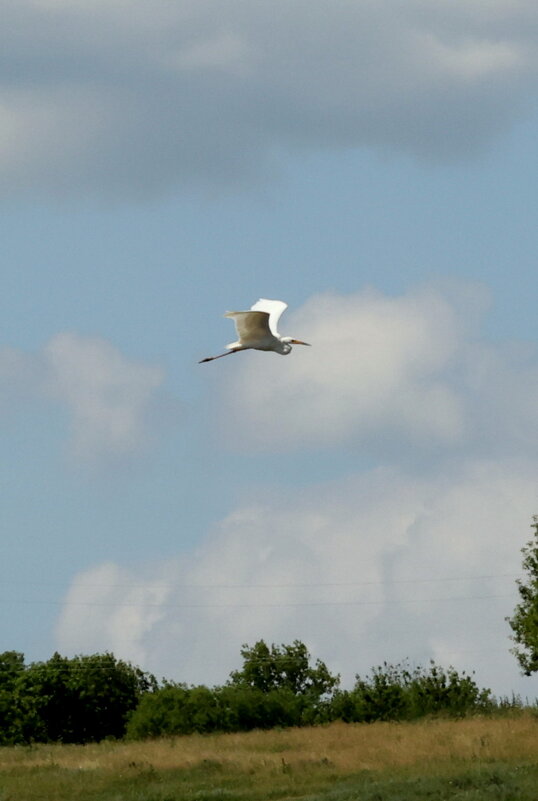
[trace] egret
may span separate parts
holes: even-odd
[[[286,303],[278,300],[260,299],[247,311],[227,312],[224,316],[234,319],[238,340],[228,345],[226,352],[219,355],[202,359],[199,363],[211,361],[243,350],[252,349],[267,351],[273,351],[281,355],[286,355],[290,353],[293,344],[308,345],[310,344],[290,337],[279,335],[277,329],[279,318],[287,307]]]

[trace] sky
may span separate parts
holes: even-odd
[[[2,256],[0,406],[2,513],[2,650],[21,650],[29,661],[48,659],[56,649],[67,655],[108,651],[162,677],[189,683],[220,684],[241,664],[241,644],[302,642],[349,686],[382,662],[455,666],[498,695],[538,696],[537,678],[521,676],[509,637],[524,547],[538,506],[538,351],[536,345],[538,166],[538,6],[531,0],[258,0],[4,0],[0,68],[0,196]],[[280,331],[313,344],[285,356],[251,351],[199,365],[236,338],[225,311],[247,309],[261,297],[287,301]]]

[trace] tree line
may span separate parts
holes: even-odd
[[[313,665],[306,645],[299,640],[287,645],[268,645],[263,640],[241,647],[242,668],[231,673],[225,685],[214,687],[194,686],[162,680],[108,653],[68,658],[56,653],[47,661],[25,664],[24,655],[13,650],[0,654],[0,746],[38,742],[86,743],[109,738],[142,738],[193,733],[228,732],[317,724],[334,721],[369,722],[380,720],[412,720],[428,714],[457,716],[521,705],[518,699],[496,701],[489,689],[480,689],[471,675],[450,668],[445,669],[431,662],[428,667],[412,667],[406,662],[395,665],[384,663],[365,676],[357,675],[352,690],[341,690],[339,675],[333,675],[319,658]],[[513,651],[525,675],[538,671],[538,515],[533,522],[534,538],[523,548],[525,579],[517,580],[520,602],[509,620],[515,644]]]
[[[154,677],[108,653],[68,658],[56,653],[47,661],[25,665],[23,653],[8,651],[0,654],[0,744],[5,745],[36,742],[58,742],[81,743],[100,740],[109,737],[119,738],[124,736],[129,715],[134,711],[143,695],[158,690],[158,684]]]
[[[218,687],[194,686],[167,681],[158,682],[154,676],[107,653],[67,658],[56,653],[47,661],[25,665],[23,655],[13,651],[0,654],[0,745],[10,745],[37,742],[85,743],[110,738],[136,739],[194,733],[231,732],[325,723],[335,720],[354,722],[381,720],[409,720],[430,714],[462,715],[494,709],[497,705],[489,690],[479,688],[472,677],[451,668],[445,670],[432,662],[427,669],[385,664],[374,669],[365,677],[358,676],[351,691],[339,689],[339,676],[331,674],[324,662],[318,660],[313,666],[307,647],[297,639],[290,645],[268,645],[261,640],[251,647],[246,645],[242,647],[243,668],[231,673],[227,683]]]

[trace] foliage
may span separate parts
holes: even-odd
[[[230,685],[238,687],[245,687],[266,692],[282,689],[290,690],[294,695],[307,696],[318,699],[331,693],[339,684],[339,676],[332,676],[324,662],[318,659],[314,667],[310,667],[310,655],[306,646],[297,639],[290,645],[277,646],[273,644],[270,647],[262,639],[253,646],[242,645],[243,666],[241,670],[232,672],[230,676]]]
[[[206,733],[222,729],[223,717],[214,691],[204,686],[191,687],[181,684],[168,684],[152,693],[145,695],[131,715],[127,728],[127,738],[134,739],[181,734]]]
[[[406,664],[391,665],[386,663],[371,670],[371,674],[364,678],[357,676],[354,688],[351,692],[340,692],[336,694],[333,703],[333,716],[348,722],[370,722],[376,720],[411,720],[425,715],[442,714],[461,716],[469,712],[489,710],[495,704],[488,689],[480,690],[471,676],[458,672],[453,668],[445,670],[431,662],[428,670],[418,667],[412,669]]]
[[[302,642],[295,640],[291,645],[269,646],[261,639],[253,646],[243,645],[241,652],[243,659],[243,669],[232,672],[227,685],[211,689],[201,686],[189,687],[183,684],[167,684],[162,688],[143,697],[138,707],[130,717],[127,734],[131,739],[179,734],[243,731],[303,725],[331,720],[331,694],[339,681],[339,676],[332,676],[324,663],[319,660],[311,667],[309,651]]]
[[[365,678],[358,676],[351,692],[338,690],[339,677],[331,675],[325,664],[319,660],[312,667],[307,647],[297,639],[291,645],[267,646],[262,639],[252,647],[242,647],[243,669],[231,673],[229,682],[221,687],[190,686],[168,682],[159,687],[154,677],[108,653],[66,658],[57,653],[46,662],[37,662],[25,667],[23,654],[8,651],[0,656],[0,745],[40,742],[87,743],[108,737],[137,739],[198,733],[232,732],[311,725],[339,720],[346,722],[364,722],[414,719],[427,715],[461,716],[478,711],[509,711],[517,707],[516,701],[498,704],[487,690],[480,690],[472,677],[451,668],[444,670],[432,662],[428,669],[408,667],[407,663],[375,667]]]
[[[248,731],[254,729],[269,729],[277,727],[298,726],[302,724],[302,714],[306,704],[304,700],[287,687],[277,688],[265,691],[255,688],[236,686],[226,686],[218,689],[218,695],[221,705],[226,711],[227,731]]]
[[[144,696],[130,718],[127,729],[127,737],[131,739],[199,733],[248,731],[254,729],[268,729],[302,724],[306,702],[285,688],[264,692],[255,688],[227,686],[210,689],[204,686],[188,687],[184,685],[169,684],[155,692]]]
[[[432,661],[427,671],[419,667],[412,672],[408,686],[410,717],[415,718],[425,715],[442,712],[454,716],[462,716],[468,713],[488,710],[495,704],[489,689],[480,689],[472,677],[463,671],[460,675],[452,666],[445,670]]]
[[[37,662],[25,667],[23,655],[8,652],[0,656],[0,668],[2,679],[1,708],[5,710],[1,737],[3,744],[39,741],[44,742],[58,741],[80,743],[99,740],[105,737],[120,737],[124,734],[128,715],[137,705],[142,694],[157,686],[154,677],[129,664],[117,659],[110,653],[79,656],[69,659],[56,653],[46,662]]]
[[[517,659],[522,670],[525,675],[530,675],[538,670],[538,515],[533,517],[534,538],[530,540],[522,550],[524,556],[522,566],[527,575],[526,580],[517,580],[518,589],[521,600],[515,609],[513,617],[508,620],[513,632],[512,640],[518,645],[511,650]]]
[[[432,662],[427,670],[420,667],[412,669],[405,664],[385,665],[373,669],[367,678],[358,677],[352,692],[336,690],[329,696],[326,689],[333,684],[318,682],[313,690],[307,665],[302,674],[277,671],[272,657],[286,655],[286,647],[269,649],[262,641],[252,649],[243,648],[245,663],[244,671],[232,673],[232,681],[225,686],[213,688],[169,684],[153,693],[144,696],[128,722],[127,736],[132,739],[181,734],[243,731],[325,723],[335,719],[350,722],[364,722],[396,720],[411,720],[427,715],[443,715],[459,716],[478,711],[489,711],[496,706],[488,690],[480,690],[472,677],[451,668],[444,670]],[[296,647],[303,644],[295,642],[294,652],[305,653]],[[324,696],[319,695],[322,688],[327,692]],[[322,675],[326,675],[324,665]]]
[[[15,690],[18,682],[25,669],[23,654],[15,651],[6,651],[0,655],[0,745],[15,744],[18,740],[18,735],[20,727],[19,718],[19,712],[14,702]]]

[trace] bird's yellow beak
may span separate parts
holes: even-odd
[[[298,344],[307,346],[311,346],[310,343],[307,343],[299,340],[293,339],[291,340],[291,344]]]

